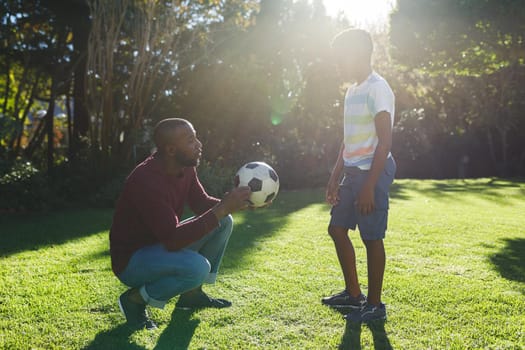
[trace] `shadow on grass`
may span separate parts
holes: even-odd
[[[242,265],[241,263],[246,253],[252,247],[257,245],[259,241],[271,236],[289,222],[291,214],[309,206],[315,204],[323,203],[324,199],[324,190],[320,189],[310,189],[306,190],[285,192],[279,195],[277,199],[270,207],[237,213],[235,214],[233,234],[229,242],[222,268],[224,270],[232,268],[235,269]],[[327,223],[328,225],[329,210],[327,206],[326,213]]]
[[[83,350],[102,350],[106,349],[111,350],[119,349],[128,350],[145,350],[145,348],[134,343],[129,340],[130,336],[135,332],[126,325],[127,324],[122,324],[113,329],[99,333],[95,338],[90,344],[83,348]]]
[[[338,345],[340,350],[361,350],[361,341],[362,325],[363,324],[351,321],[346,321],[345,330],[341,339],[341,343]],[[393,349],[386,332],[385,327],[386,320],[375,320],[366,324],[372,334],[375,350],[389,350]],[[343,315],[353,311],[352,309],[344,308],[333,308],[333,310]]]
[[[525,283],[525,238],[518,238],[510,239],[504,239],[505,245],[500,250],[489,257],[491,262],[504,278],[522,283]]]
[[[37,250],[46,246],[61,244],[71,240],[88,236],[102,231],[109,230],[111,223],[112,213],[111,209],[86,209],[82,210],[60,211],[48,213],[38,213],[7,215],[0,215],[0,257],[8,256],[22,251],[31,250]]]
[[[385,327],[385,320],[377,320],[379,321],[370,322],[367,326],[370,330],[372,334],[374,343],[374,350],[388,350],[393,349],[386,332]]]
[[[113,209],[84,209],[82,210],[65,210],[47,213],[5,214],[0,214],[0,257],[8,256],[22,251],[35,250],[48,246],[62,244],[72,240],[88,236],[104,231],[109,231],[113,213]],[[243,217],[244,224],[234,227],[234,232],[243,231],[237,235],[238,240],[235,246],[235,251],[241,250],[255,238],[273,234],[280,227],[286,223],[286,216],[311,204],[318,203],[323,200],[321,190],[314,189],[294,192],[284,192],[279,195],[273,205],[268,208],[256,210],[239,214]],[[108,252],[100,252],[105,255]]]
[[[200,322],[200,319],[192,319],[193,311],[179,309],[175,308],[172,314],[171,321],[160,336],[154,349],[156,350],[173,349],[188,349],[192,338]]]
[[[361,350],[361,324],[353,322],[346,322],[345,330],[339,345],[339,350]]]
[[[415,191],[430,197],[438,198],[441,200],[462,200],[461,194],[465,193],[478,195],[481,198],[485,198],[502,205],[510,205],[507,190],[516,190],[523,195],[525,195],[525,179],[507,179],[491,178],[489,179],[461,179],[439,180],[416,180],[412,183],[400,182],[394,182],[390,190],[391,198],[398,199],[409,199],[409,195],[406,190]]]
[[[172,314],[171,320],[160,336],[154,349],[157,350],[170,349],[188,349],[192,338],[200,322],[198,319],[192,319],[193,311],[182,310],[175,308]],[[130,328],[125,324],[121,324],[113,329],[106,331],[100,332],[90,344],[82,349],[87,350],[99,350],[103,349],[120,350],[144,350],[145,348],[135,343],[130,339],[132,334],[137,331]]]
[[[359,323],[347,321],[343,335],[339,347],[340,350],[361,350],[361,335],[362,325]],[[372,334],[375,350],[389,350],[393,349],[388,338],[385,328],[385,320],[377,320],[379,321],[370,322],[367,326],[370,330]]]

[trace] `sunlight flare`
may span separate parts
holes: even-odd
[[[364,27],[379,26],[385,25],[388,21],[388,17],[395,5],[396,0],[370,0],[366,1],[354,0],[324,0],[324,4],[328,15],[333,17],[337,17],[341,14],[349,20],[352,25]]]

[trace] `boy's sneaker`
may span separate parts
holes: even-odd
[[[346,290],[342,291],[342,292],[335,294],[331,296],[322,298],[322,303],[328,306],[339,308],[346,308],[359,309],[366,305],[366,297],[362,294],[356,297],[351,296]]]
[[[129,299],[129,295],[130,289],[122,294],[119,298],[119,305],[120,309],[126,318],[127,323],[131,328],[136,329],[140,329],[145,328],[149,330],[152,330],[157,328],[156,324],[149,318],[146,309],[146,305],[133,302]]]
[[[361,310],[357,310],[346,315],[343,317],[348,321],[359,323],[367,323],[378,320],[386,320],[387,317],[385,304],[381,303],[379,306],[368,304],[363,308]]]
[[[206,308],[224,308],[229,307],[233,304],[231,302],[224,299],[218,299],[210,297],[201,290],[197,291],[182,294],[179,298],[176,307],[180,309],[187,310]]]

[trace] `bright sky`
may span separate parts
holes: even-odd
[[[369,28],[377,25],[381,26],[387,23],[389,14],[395,5],[395,0],[323,0],[326,8],[327,14],[331,16],[336,17],[341,12],[347,17],[351,24],[360,27]]]

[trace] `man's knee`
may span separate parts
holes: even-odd
[[[227,241],[231,235],[233,228],[233,219],[232,215],[228,215],[219,220],[219,225],[215,230],[213,234],[216,237],[220,236],[222,239]]]
[[[229,229],[231,232],[231,230],[233,226],[233,218],[231,214],[229,214],[221,219],[219,222],[220,227],[224,229]]]
[[[193,279],[198,280],[200,285],[208,276],[211,270],[211,265],[209,261],[203,256],[199,256],[201,257],[198,259],[194,259],[192,266],[191,277]]]

